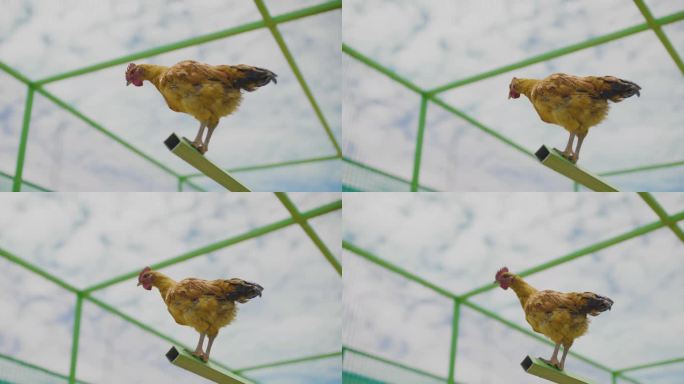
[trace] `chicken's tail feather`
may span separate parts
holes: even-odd
[[[233,66],[243,75],[235,83],[236,86],[247,91],[251,92],[270,83],[272,81],[275,85],[277,82],[277,75],[272,71],[262,68],[244,65]]]
[[[584,304],[580,310],[583,313],[589,314],[593,316],[596,316],[605,311],[610,310],[613,304],[612,300],[606,297],[590,292],[585,292],[581,294],[584,299]]]
[[[244,303],[253,298],[262,295],[263,287],[257,284],[235,278],[233,279],[222,281],[226,284],[225,291],[226,292],[225,299],[231,301],[237,301],[241,303]]]
[[[611,76],[605,76],[600,78],[604,83],[604,87],[600,94],[601,98],[610,100],[614,102],[619,102],[634,95],[640,96],[641,87],[635,83],[630,81],[621,79]]]

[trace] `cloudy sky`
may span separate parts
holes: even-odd
[[[433,88],[559,48],[644,22],[644,18],[633,3],[619,0],[595,1],[534,0],[522,2],[498,0],[479,1],[347,0],[343,10],[344,43],[425,89]],[[582,150],[581,166],[597,173],[646,165],[684,160],[680,147],[684,139],[684,114],[681,110],[681,101],[684,97],[684,77],[653,32],[647,31],[616,41],[493,77],[442,93],[441,99],[532,152],[544,144],[563,149],[568,136],[562,128],[542,123],[526,98],[506,100],[511,77],[541,78],[556,72],[584,75],[612,75],[634,81],[643,87],[642,95],[613,106],[607,120],[590,131]],[[538,165],[537,161],[499,141],[437,105],[429,102],[420,181],[428,186],[443,190],[524,190],[571,190],[572,184],[566,179]],[[344,149],[347,156],[401,177],[411,179],[419,112],[420,96],[348,55],[343,58],[344,74]],[[606,179],[623,190],[681,190],[684,186],[682,166],[650,173],[638,173]],[[684,10],[679,0],[645,0],[657,18]],[[684,21],[663,28],[680,55],[684,54]]]
[[[655,214],[637,195],[509,194],[470,194],[454,195],[346,194],[344,204],[344,239],[453,293],[461,294],[491,282],[497,269],[507,266],[515,273],[658,220]],[[684,271],[684,244],[667,228],[663,228],[525,278],[535,288],[565,291],[592,291],[606,295],[615,301],[614,309],[594,319],[587,335],[577,340],[572,350],[614,369],[681,356],[681,346],[684,342],[684,284],[679,277]],[[451,328],[453,312],[452,301],[423,286],[382,268],[346,250],[343,255],[344,273],[344,345],[444,377],[448,375]],[[537,382],[520,369],[519,362],[527,355],[549,357],[552,351],[551,347],[464,306],[461,311],[455,379],[468,384]],[[473,302],[529,330],[514,292],[496,289],[473,297]],[[347,370],[379,379],[408,384],[404,371],[357,356],[344,364]],[[646,383],[672,383],[675,377],[682,377],[682,364],[632,375]],[[567,370],[603,383],[609,380],[608,374],[569,356]],[[654,194],[667,212],[672,214],[684,211],[683,195]]]
[[[73,0],[47,4],[34,0],[4,2],[0,22],[0,60],[34,80],[162,45],[260,20],[261,16],[253,2],[240,0],[187,2],[168,0],[105,1],[93,8],[87,0]],[[278,82],[246,95],[239,113],[222,120],[214,136],[208,157],[219,165],[229,168],[334,155],[335,150],[269,30],[262,29],[144,59],[137,62],[170,65],[187,58],[215,64],[247,64],[269,68],[278,74]],[[24,177],[53,190],[175,190],[176,181],[168,174],[117,144],[41,95],[35,96]],[[125,63],[85,75],[48,84],[47,89],[131,144],[182,174],[197,172],[168,152],[162,142],[172,131],[193,139],[199,125],[192,117],[170,111],[154,87],[147,84],[143,88],[125,87]],[[340,138],[340,42],[341,11],[337,10],[279,25],[280,30],[335,135]],[[255,190],[339,190],[340,166],[339,161],[326,161],[303,166],[240,174],[241,178]],[[14,173],[26,87],[4,72],[0,73],[0,171]],[[321,0],[279,1],[268,0],[270,13],[276,15],[325,2]],[[200,183],[208,189],[218,189],[209,181]]]
[[[247,196],[165,194],[161,195],[99,194],[8,196],[0,197],[0,247],[81,289],[105,280],[286,218],[289,214],[273,194],[251,194]],[[341,279],[298,225],[293,225],[167,268],[162,271],[175,279],[199,277],[208,279],[238,277],[261,284],[265,288],[264,295],[241,306],[235,323],[222,330],[212,349],[213,358],[233,368],[239,368],[310,355],[339,351],[341,322]],[[23,360],[68,375],[75,301],[74,294],[0,257],[1,279],[0,353]],[[170,344],[87,301],[83,305],[77,377],[92,383],[110,383],[205,382],[169,364],[164,356]],[[198,335],[193,329],[177,325],[168,313],[157,291],[146,291],[137,286],[134,278],[94,293],[95,297],[163,333],[191,346],[196,346]],[[264,383],[339,383],[340,359],[332,359],[249,372],[248,376]],[[336,257],[340,257],[341,214],[340,210],[311,219],[311,224]],[[300,210],[304,211],[341,199],[336,193],[290,194]],[[13,372],[0,370],[0,379],[21,380],[1,375]]]

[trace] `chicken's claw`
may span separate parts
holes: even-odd
[[[206,362],[208,361],[208,357],[204,352],[200,351],[195,351],[191,354],[196,357],[197,357],[203,361]]]

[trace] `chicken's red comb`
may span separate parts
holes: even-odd
[[[495,280],[498,281],[503,273],[509,272],[508,268],[507,267],[503,267],[496,273]]]
[[[151,269],[148,265],[147,267],[146,267],[140,272],[139,276],[139,280],[141,279],[143,274],[152,270]]]

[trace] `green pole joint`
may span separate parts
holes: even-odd
[[[299,225],[316,246],[339,275],[341,276],[342,272],[342,266],[318,235],[308,222],[306,218],[304,218],[286,194],[281,192],[276,192],[275,195],[289,212],[293,220],[299,224]]]
[[[684,233],[677,223],[671,219],[663,208],[651,194],[646,192],[638,192],[639,195],[656,214],[664,224],[668,226],[679,239],[684,243]]]
[[[659,23],[653,16],[648,6],[644,2],[643,0],[634,0],[634,2],[646,20],[648,25],[655,33],[679,69],[682,74],[684,74],[684,63],[679,55],[662,29],[661,25]]]

